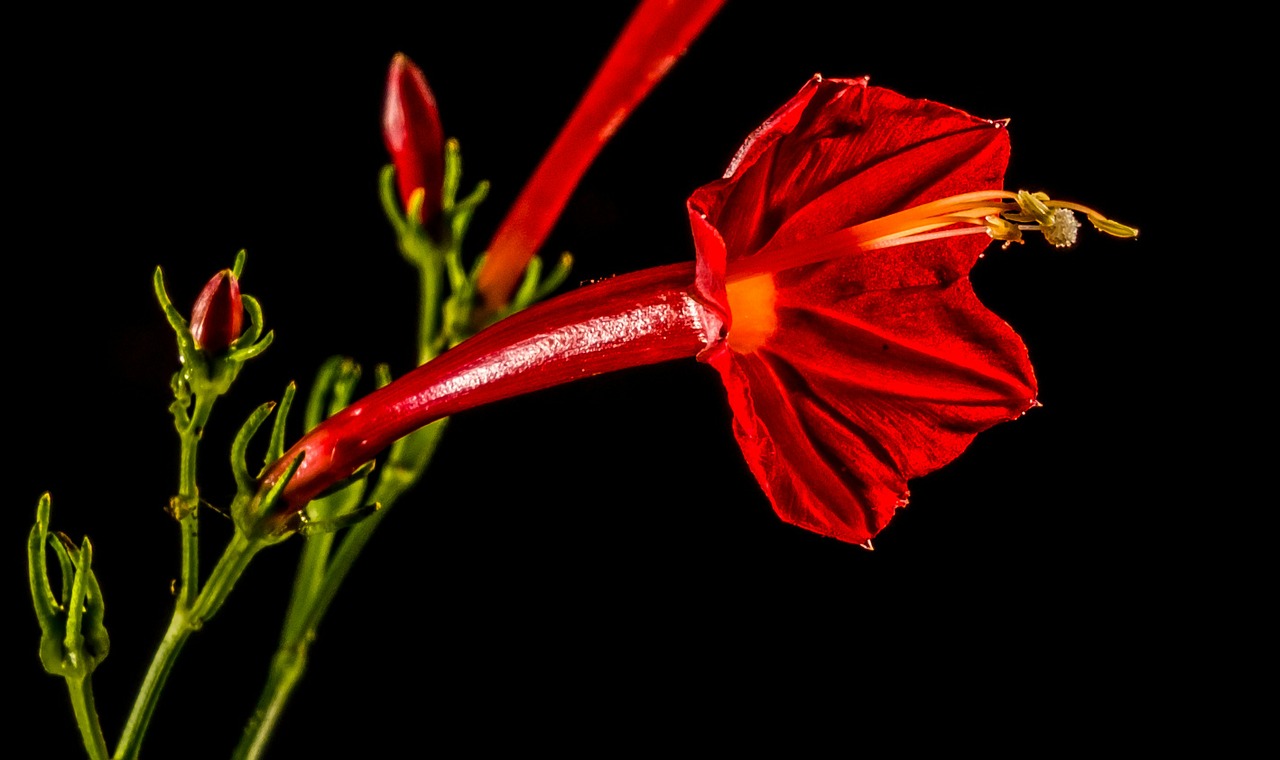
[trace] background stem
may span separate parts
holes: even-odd
[[[156,651],[134,703],[115,755],[116,760],[131,760],[137,757],[144,737],[166,681],[188,637],[216,613],[251,559],[264,544],[249,541],[237,532],[211,574],[206,586],[190,609],[178,604],[159,647]]]

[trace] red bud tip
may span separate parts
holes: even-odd
[[[444,137],[435,100],[420,69],[405,54],[398,54],[393,58],[388,75],[383,116],[383,133],[386,146],[392,158],[401,199],[407,210],[411,194],[418,188],[424,189],[421,223],[431,223],[441,213],[444,176]]]
[[[241,335],[243,324],[243,307],[237,279],[231,270],[223,270],[208,281],[199,295],[192,310],[191,331],[197,348],[215,354],[227,350]]]

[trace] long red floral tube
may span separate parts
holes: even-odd
[[[281,497],[290,510],[299,509],[326,488],[345,478],[395,440],[435,420],[488,403],[605,372],[695,355],[720,335],[721,319],[688,293],[693,266],[686,264],[652,269],[613,278],[531,307],[494,325],[392,383],[355,402],[307,433],[263,479],[269,487],[297,455],[306,454]]]
[[[493,236],[476,286],[486,308],[496,311],[508,302],[529,261],[542,245],[581,177],[605,143],[683,53],[721,7],[725,0],[643,0],[634,12],[576,108],[522,190]]]
[[[696,264],[661,267],[596,283],[514,315],[356,403],[310,431],[263,477],[264,489],[275,483],[301,454],[302,464],[281,493],[286,510],[298,510],[323,489],[347,477],[393,441],[430,421],[496,400],[612,370],[695,355],[720,372],[734,415],[734,432],[752,471],[783,520],[844,541],[862,543],[874,536],[907,501],[908,481],[954,460],[980,430],[1021,415],[1035,403],[1036,383],[1024,344],[1009,326],[977,300],[967,275],[992,237],[1015,236],[1001,216],[1018,217],[1021,196],[1001,190],[1009,139],[1003,123],[979,119],[947,106],[868,86],[866,81],[814,78],[746,141],[723,178],[697,190],[687,203],[697,255]]]

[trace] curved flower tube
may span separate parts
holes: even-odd
[[[721,335],[720,316],[697,301],[688,290],[693,266],[684,264],[646,270],[606,280],[542,303],[504,319],[393,382],[356,401],[308,432],[263,476],[263,491],[270,487],[294,458],[305,455],[279,498],[289,511],[297,511],[326,489],[349,476],[395,440],[435,420],[485,404],[605,372],[693,356]]]
[[[584,95],[499,226],[491,242],[476,286],[487,310],[497,312],[507,303],[523,275],[527,264],[545,240],[583,174],[608,139],[665,74],[721,7],[725,0],[642,0],[597,72]]]
[[[719,370],[733,411],[735,435],[755,476],[783,520],[844,541],[863,543],[875,535],[907,500],[907,481],[952,461],[982,429],[1019,416],[1035,403],[1036,385],[1025,347],[1011,328],[977,301],[967,276],[993,235],[1006,234],[1006,218],[1019,215],[1021,196],[999,190],[1009,151],[1004,123],[983,120],[933,102],[909,99],[860,81],[814,78],[747,140],[722,179],[696,190],[688,203],[697,263],[662,267],[595,283],[512,316],[354,404],[307,433],[261,480],[264,493],[301,457],[300,467],[280,495],[291,514],[320,492],[349,476],[392,441],[433,420],[487,403],[599,373],[694,355]]]

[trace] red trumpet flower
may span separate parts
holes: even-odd
[[[1045,208],[1045,198],[1000,191],[1009,143],[1003,123],[979,119],[944,105],[906,98],[859,80],[814,79],[748,139],[722,179],[698,189],[687,203],[698,257],[695,264],[672,265],[602,281],[518,313],[347,408],[309,432],[263,477],[264,494],[301,455],[300,466],[281,494],[286,510],[300,510],[316,494],[350,475],[392,441],[431,421],[488,402],[603,372],[693,355],[720,371],[735,416],[734,432],[753,472],[783,520],[847,541],[865,543],[907,502],[907,481],[953,460],[980,430],[1020,415],[1035,403],[1036,385],[1024,345],[1011,328],[976,299],[967,275],[992,236],[1012,240],[1032,207]],[[1044,230],[1066,205],[1051,204]]]

